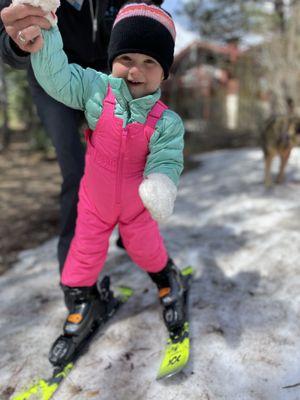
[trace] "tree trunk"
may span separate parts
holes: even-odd
[[[281,33],[284,33],[286,30],[286,24],[284,8],[285,7],[284,0],[275,0],[274,5],[275,11],[278,17],[279,21],[279,26]]]
[[[0,130],[1,133],[2,131],[2,144],[0,144],[0,148],[5,149],[7,149],[10,143],[11,137],[11,133],[8,124],[8,94],[5,76],[4,71],[4,65],[2,60],[0,56],[0,116],[2,113],[3,123],[3,124]]]

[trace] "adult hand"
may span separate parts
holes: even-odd
[[[42,9],[25,4],[19,4],[17,5],[10,5],[9,7],[3,8],[0,15],[5,29],[10,38],[13,40],[20,49],[26,52],[33,53],[41,49],[43,45],[43,39],[41,33],[41,28],[46,29],[50,29],[51,25],[45,17],[46,13]]]

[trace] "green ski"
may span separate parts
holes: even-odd
[[[190,347],[189,331],[188,312],[188,295],[192,279],[193,273],[193,268],[189,266],[182,270],[182,274],[185,278],[186,289],[184,294],[185,298],[186,317],[186,321],[180,333],[175,336],[171,333],[164,350],[164,355],[157,376],[157,380],[167,378],[173,376],[184,369],[187,364],[189,359]]]
[[[115,299],[117,300],[113,310],[103,323],[102,323],[95,329],[91,333],[81,344],[79,348],[77,349],[71,362],[69,362],[65,365],[60,367],[55,367],[52,377],[49,379],[41,379],[36,383],[32,386],[23,392],[16,395],[11,398],[11,400],[47,400],[51,399],[61,383],[70,373],[73,369],[77,360],[87,349],[89,344],[98,331],[103,327],[108,320],[116,313],[120,306],[127,302],[133,294],[133,290],[129,288],[125,287],[119,287],[115,290],[119,293],[118,294]]]

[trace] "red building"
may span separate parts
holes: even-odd
[[[171,71],[170,77],[164,84],[163,91],[165,100],[181,113],[185,119],[195,119],[206,122],[216,118],[229,129],[236,129],[238,125],[239,87],[239,80],[236,73],[237,66],[243,54],[243,52],[238,48],[237,41],[233,41],[224,46],[220,45],[196,40],[176,55]]]

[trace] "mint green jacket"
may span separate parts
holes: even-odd
[[[115,115],[123,120],[123,126],[133,122],[145,123],[148,113],[161,95],[160,88],[154,93],[137,99],[133,99],[124,80],[107,75],[89,68],[85,69],[76,64],[68,64],[67,57],[63,50],[62,40],[59,29],[55,27],[48,31],[43,30],[44,46],[40,51],[31,55],[31,62],[36,77],[39,83],[50,96],[72,108],[84,111],[90,129],[94,130],[103,108],[103,102],[110,84],[116,99]],[[145,167],[144,176],[154,173],[165,173],[177,186],[183,167],[184,128],[181,118],[174,112],[166,109],[158,122],[149,144],[149,153]]]

